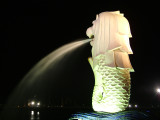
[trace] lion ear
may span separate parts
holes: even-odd
[[[96,16],[96,21],[98,18],[98,13]]]

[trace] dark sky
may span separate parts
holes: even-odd
[[[111,11],[120,10],[129,21],[133,38],[130,39],[130,43],[134,53],[130,58],[136,73],[131,73],[132,79],[132,91],[131,102],[141,104],[145,99],[145,103],[158,102],[158,97],[155,92],[155,88],[159,86],[160,88],[160,81],[159,42],[159,23],[160,19],[158,2],[147,1],[143,2],[127,1],[120,2],[116,1],[99,1],[95,2],[91,1],[77,1],[55,0],[51,2],[43,0],[12,0],[0,3],[0,46],[1,60],[0,65],[1,69],[0,78],[1,81],[0,86],[0,103],[4,103],[7,99],[8,96],[32,67],[45,56],[57,48],[65,44],[80,38],[87,38],[86,33],[86,29],[92,25],[92,22],[98,13],[105,11]],[[91,46],[88,44],[73,53],[72,54],[66,63],[67,65],[60,68],[58,75],[63,76],[63,77],[58,78],[59,83],[55,82],[53,86],[61,86],[62,90],[67,89],[68,94],[75,96],[79,98],[76,94],[83,94],[83,101],[90,99],[94,82],[93,74],[89,65],[87,62],[87,58],[92,55],[90,53]],[[47,85],[51,87],[50,81]],[[66,84],[69,87],[65,87]]]

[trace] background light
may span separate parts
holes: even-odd
[[[33,105],[36,103],[33,101],[30,103]]]
[[[41,113],[37,112],[37,116],[38,115]]]
[[[139,105],[135,105],[135,108],[139,107],[137,106]]]
[[[40,106],[40,102],[39,103],[38,101],[37,106]]]
[[[34,115],[34,111],[31,111],[31,115]]]
[[[160,88],[157,88],[156,92],[157,90],[157,93],[160,93]]]

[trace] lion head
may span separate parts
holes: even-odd
[[[98,15],[96,15],[96,20],[93,21],[93,26],[87,29],[86,33],[89,38],[92,38],[93,36],[93,40],[91,41],[92,51],[92,56],[93,58],[100,54],[104,54],[106,51],[111,50],[119,49],[120,50],[129,53],[127,54],[131,54],[133,53],[130,47],[129,40],[130,37],[132,37],[130,30],[130,27],[128,21],[119,11],[114,11],[116,12],[103,12]]]

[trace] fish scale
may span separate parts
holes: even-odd
[[[95,85],[94,88],[92,98],[92,105],[94,110],[99,111],[103,111],[105,110],[107,112],[116,112],[125,110],[129,103],[130,95],[130,73],[128,69],[121,69],[113,67],[107,67],[104,62],[105,56],[102,54],[95,58],[98,64],[97,63],[98,67],[97,70],[93,69],[95,76],[97,75],[97,74],[101,76],[102,80],[102,83],[98,85]],[[114,108],[113,111],[111,111],[111,108]],[[96,78],[98,77],[94,77]],[[96,82],[96,79],[95,80]]]

